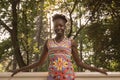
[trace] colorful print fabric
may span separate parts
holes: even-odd
[[[71,40],[67,38],[65,38],[59,43],[58,43],[54,40],[56,39],[52,39],[48,40],[48,47],[49,53],[48,51],[50,63],[49,66],[48,70],[49,72],[48,80],[74,80],[75,76],[74,74],[74,70],[71,62]]]

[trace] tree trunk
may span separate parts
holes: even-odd
[[[14,50],[14,54],[15,58],[17,61],[18,65],[20,68],[26,66],[26,65],[23,60],[20,50],[19,44],[16,33],[12,33],[11,36],[12,43]]]
[[[12,20],[12,24],[13,28],[11,33],[10,33],[13,47],[14,49],[14,54],[15,58],[17,61],[20,68],[24,66],[26,66],[26,65],[23,60],[20,50],[18,38],[18,31],[16,30],[18,30],[17,26],[18,28],[17,21],[17,11],[16,7],[19,2],[19,0],[13,0],[12,2],[11,0],[12,8],[12,15],[13,19]]]

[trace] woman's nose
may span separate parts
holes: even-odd
[[[62,28],[60,27],[62,26],[58,26],[58,29]]]

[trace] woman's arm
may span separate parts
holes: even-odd
[[[48,54],[48,50],[47,45],[48,39],[45,43],[42,54],[40,58],[41,59],[36,62],[27,66],[23,67],[19,69],[16,69],[11,76],[12,77],[17,73],[21,71],[23,71],[34,68],[38,66],[42,66],[42,65],[44,62]]]
[[[106,71],[101,69],[95,68],[97,67],[92,67],[82,62],[83,61],[79,58],[78,54],[77,45],[73,39],[71,42],[72,46],[71,44],[72,50],[72,54],[75,61],[78,67],[79,66],[80,66],[86,69],[88,69],[94,71],[100,72],[107,75]]]

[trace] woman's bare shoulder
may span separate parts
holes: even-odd
[[[73,47],[77,47],[77,44],[75,40],[73,39],[71,39],[71,46]]]

